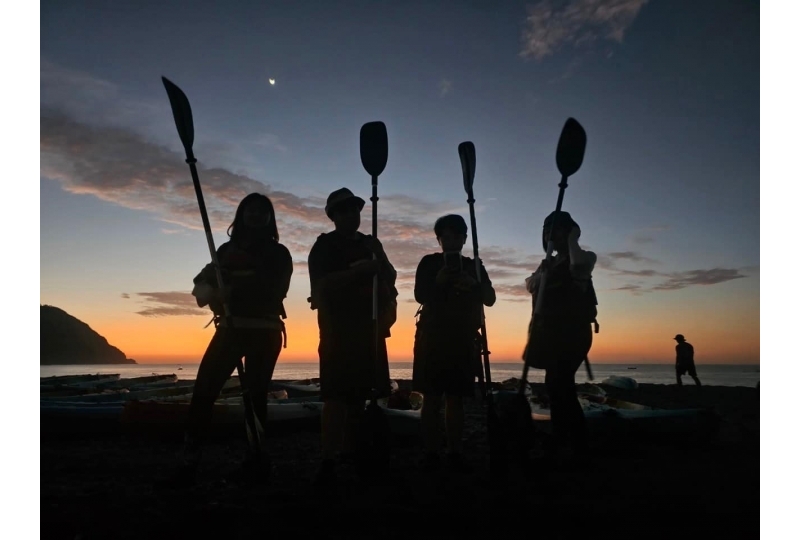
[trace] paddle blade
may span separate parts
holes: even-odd
[[[468,194],[472,189],[474,179],[476,164],[476,156],[474,144],[470,141],[466,141],[459,144],[458,151],[461,163],[464,187]]]
[[[166,78],[162,76],[162,80],[168,95],[179,136],[186,151],[187,155],[191,155],[194,135],[193,121],[191,108],[188,99],[182,90],[176,85]]]
[[[558,144],[556,156],[556,161],[559,172],[566,177],[573,175],[581,167],[585,151],[587,139],[586,133],[583,127],[573,118],[569,118],[566,122],[562,130]]]
[[[382,173],[386,165],[388,157],[388,140],[386,128],[384,123],[379,121],[363,124],[360,133],[360,152],[362,164],[364,168],[371,176],[376,177]]]

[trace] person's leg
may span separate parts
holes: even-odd
[[[582,406],[578,399],[575,381],[576,370],[572,366],[580,366],[582,360],[575,358],[568,362],[562,362],[563,367],[559,377],[559,383],[562,387],[564,417],[565,431],[573,450],[579,453],[583,453],[586,448],[585,423],[585,418]]]
[[[269,471],[270,460],[267,450],[266,436],[268,417],[268,391],[276,363],[279,356],[282,344],[282,336],[279,331],[263,330],[248,330],[245,342],[245,375],[255,414],[260,428],[261,456],[248,455],[248,461],[259,462],[263,465],[264,473]]]
[[[363,427],[363,420],[366,400],[359,397],[351,397],[346,400],[345,405],[346,409],[345,416],[345,424],[342,448],[342,455],[354,458],[361,449],[362,445]]]
[[[678,386],[682,386],[682,378],[681,380],[682,373],[679,366],[676,366],[676,376],[677,384]]]
[[[422,435],[422,439],[425,456],[425,467],[432,467],[438,464],[439,453],[441,446],[441,428],[440,419],[442,404],[442,395],[430,392],[425,394],[420,419]]]
[[[696,371],[696,367],[693,362],[689,364],[688,369],[688,373],[694,381],[697,386],[701,386],[701,384]]]
[[[462,442],[464,423],[464,410],[463,397],[456,395],[455,396],[447,395],[445,402],[445,421],[448,451],[452,454],[461,454],[463,447]]]
[[[563,403],[561,394],[561,390],[559,382],[559,376],[556,369],[556,365],[552,365],[546,369],[545,376],[545,386],[548,398],[550,409],[550,414],[551,428],[553,439],[561,436],[563,430],[562,419],[561,417],[563,413],[562,408]]]
[[[179,456],[180,465],[177,471],[167,477],[156,481],[156,487],[160,489],[168,489],[184,487],[194,483],[196,470],[201,458],[202,440],[211,421],[214,403],[226,381],[235,367],[236,363],[241,357],[236,337],[224,328],[218,328],[209,344],[199,367],[193,390],[187,421],[183,447]]]
[[[226,328],[218,328],[215,333],[200,363],[193,389],[188,416],[187,429],[187,443],[198,443],[203,436],[211,420],[214,403],[243,353],[238,335]]]
[[[245,358],[245,375],[256,415],[262,429],[266,432],[268,418],[267,413],[269,387],[282,346],[282,334],[278,331],[266,330],[249,330],[246,343]]]
[[[321,467],[315,480],[316,484],[320,485],[329,483],[335,480],[335,457],[341,447],[344,429],[346,424],[347,408],[344,400],[328,398],[324,400],[321,416],[321,442],[322,458]]]

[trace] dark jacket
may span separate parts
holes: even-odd
[[[216,252],[221,268],[223,282],[230,291],[229,307],[232,316],[252,318],[273,318],[277,316],[285,317],[283,302],[287,295],[293,270],[291,254],[286,247],[275,241],[272,240],[246,248],[231,241],[222,244]],[[194,278],[194,284],[205,282],[216,288],[217,278],[214,265],[210,263]]]

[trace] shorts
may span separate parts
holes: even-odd
[[[475,380],[481,367],[480,360],[480,349],[476,334],[470,334],[454,340],[422,336],[418,328],[415,339],[412,389],[426,395],[445,395],[455,397],[473,397],[475,393]]]
[[[692,377],[697,377],[696,368],[694,362],[687,362],[683,363],[676,364],[676,373],[679,377],[684,375],[688,373]]]

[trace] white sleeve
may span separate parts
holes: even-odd
[[[536,271],[529,276],[529,277],[525,279],[525,283],[526,289],[529,293],[533,294],[538,288],[539,283],[542,272],[541,273],[542,268],[541,263]]]

